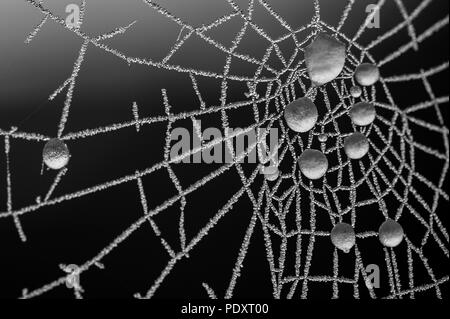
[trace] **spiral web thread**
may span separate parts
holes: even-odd
[[[103,269],[102,260],[124,242],[145,223],[149,222],[170,257],[166,266],[144,294],[136,293],[135,298],[152,298],[180,260],[186,257],[209,233],[242,197],[248,196],[253,206],[253,214],[242,242],[227,290],[219,295],[206,283],[202,284],[210,298],[233,297],[254,231],[260,226],[263,232],[274,298],[291,298],[298,292],[303,299],[308,297],[308,283],[315,282],[331,283],[333,297],[338,298],[341,285],[352,285],[354,298],[360,298],[360,282],[366,279],[365,265],[360,254],[360,248],[364,240],[379,235],[376,231],[358,232],[356,210],[375,203],[384,217],[401,221],[403,215],[411,215],[426,231],[420,244],[413,244],[405,228],[408,279],[402,281],[395,249],[383,247],[391,292],[388,296],[378,296],[376,290],[366,286],[371,297],[401,298],[406,295],[412,298],[425,290],[434,290],[436,297],[441,298],[441,285],[449,280],[448,276],[436,277],[422,249],[426,243],[435,244],[448,260],[448,233],[437,214],[439,200],[449,201],[449,196],[442,188],[447,174],[449,159],[448,131],[440,108],[448,103],[448,96],[435,96],[428,78],[448,70],[448,62],[441,63],[432,68],[415,73],[381,78],[382,94],[374,86],[363,89],[363,99],[373,102],[378,109],[383,111],[369,127],[361,129],[370,139],[369,166],[362,161],[349,162],[342,154],[343,138],[351,132],[340,132],[338,120],[345,117],[354,100],[348,92],[353,84],[353,69],[364,60],[374,63],[381,68],[399,58],[408,50],[418,50],[427,39],[448,26],[448,15],[417,35],[414,22],[432,1],[424,0],[409,14],[400,0],[395,2],[404,20],[365,47],[357,43],[376,11],[366,17],[355,36],[351,38],[340,32],[352,10],[355,0],[349,0],[336,27],[321,21],[319,1],[314,1],[315,13],[310,22],[295,30],[263,0],[249,0],[247,9],[243,10],[232,0],[225,0],[230,6],[231,12],[210,24],[197,27],[191,26],[153,1],[142,0],[149,7],[180,26],[180,35],[166,57],[161,61],[127,56],[102,42],[127,31],[135,22],[94,38],[82,32],[81,23],[86,11],[86,1],[82,2],[79,26],[72,28],[67,27],[64,20],[47,9],[42,1],[26,0],[30,4],[43,13],[43,19],[27,38],[26,43],[31,42],[44,24],[53,21],[60,24],[84,40],[70,77],[49,96],[50,101],[67,89],[66,97],[57,136],[65,141],[84,139],[135,126],[138,131],[143,126],[155,123],[168,123],[164,161],[130,175],[59,197],[51,196],[68,169],[64,169],[58,173],[45,198],[30,206],[13,209],[9,150],[14,141],[19,139],[42,143],[52,138],[37,133],[23,132],[14,127],[9,130],[0,130],[5,142],[7,177],[7,212],[0,212],[0,218],[13,218],[22,242],[27,240],[20,221],[21,216],[51,205],[56,205],[127,183],[135,183],[139,191],[144,214],[95,256],[74,270],[61,264],[65,273],[59,278],[35,290],[24,289],[22,298],[37,297],[69,281],[77,298],[82,298],[83,288],[72,279],[95,266]],[[132,107],[133,120],[73,133],[64,133],[78,74],[89,46],[95,46],[127,63],[166,69],[185,74],[190,78],[200,107],[196,111],[172,114],[168,93],[162,89],[165,116],[140,118],[138,106],[135,102]],[[229,127],[227,110],[253,107],[255,122],[237,135],[261,128],[257,141],[249,146],[244,153],[236,155],[231,140],[236,134],[212,141],[175,158],[169,156],[171,130],[177,121],[190,118],[194,121],[205,114],[220,113],[224,130]],[[339,253],[335,248],[333,256],[333,275],[316,276],[309,274],[317,237],[328,237],[331,230],[320,230],[316,222],[316,214],[327,213],[333,225],[348,217],[356,231],[357,242],[351,254],[355,253],[354,278],[339,276]],[[184,230],[186,197],[227,171],[236,169],[243,185],[201,230],[189,241]],[[347,63],[343,72],[336,80],[322,88],[307,88],[304,82],[308,82],[304,59],[295,60],[319,30],[336,35],[347,47]],[[284,171],[274,183],[265,182],[255,193],[252,186],[257,178],[261,178],[259,166],[247,177],[239,161],[264,141],[269,129],[277,125],[282,133],[279,142],[279,164],[287,163],[292,172]],[[235,159],[184,189],[171,166],[177,161],[224,142]],[[323,99],[328,111],[311,132],[290,137],[282,121],[283,108],[297,97],[296,86],[313,99]],[[170,64],[171,58],[193,34],[228,55],[222,73],[185,68]],[[332,163],[327,174],[336,174],[337,182],[334,186],[327,182],[327,176],[318,184],[307,180],[299,174],[296,161],[302,150],[311,146],[314,140],[330,126],[335,130],[327,135],[336,141],[335,145],[320,143],[323,154],[337,157],[337,163]],[[148,207],[142,180],[161,170],[167,170],[179,194],[154,207]],[[390,82],[422,81],[430,100],[400,109],[389,91]],[[180,251],[172,248],[162,235],[153,218],[177,203],[181,203],[179,229]],[[234,17],[242,19],[244,25],[235,37],[231,47],[227,48],[206,35],[206,31],[216,28]],[[286,34],[274,40],[251,19],[257,2],[286,29]],[[262,60],[236,51],[248,29],[253,29],[260,36],[270,42]],[[196,77],[216,78],[222,81],[220,106],[208,106],[203,99]],[[380,61],[375,61],[369,51],[406,28],[411,40],[400,46]],[[438,183],[434,183],[419,172],[414,160],[417,152],[441,161],[442,167]],[[435,150],[415,140],[411,125],[416,125],[438,134],[443,142],[444,150]],[[227,103],[227,86],[232,81],[248,83],[247,101]],[[229,74],[232,59],[244,60],[259,67],[253,77],[238,76]],[[295,273],[289,275],[285,268],[288,241],[296,241]],[[415,259],[425,267],[428,277],[428,284],[416,285],[414,275]],[[284,56],[278,44],[287,39],[292,39],[296,45],[295,53],[290,57]],[[431,189],[434,195],[432,203],[427,203],[414,185]],[[267,63],[272,52],[278,57],[284,68],[277,71]],[[385,198],[392,194],[398,202],[398,211],[387,210]],[[357,200],[357,190],[364,185],[370,190],[372,197]],[[337,192],[346,192],[351,203],[346,207],[342,207]],[[286,222],[286,214],[295,214],[296,225],[290,230]],[[271,236],[278,236],[281,242],[277,259]],[[419,118],[418,111],[431,110],[435,113],[426,120]],[[267,85],[265,96],[258,96],[255,88],[261,84]],[[307,201],[311,210],[307,214],[300,207],[300,201]],[[305,229],[301,224],[306,215],[310,217],[310,229]],[[279,195],[281,182],[289,182],[290,187]],[[310,34],[300,42],[297,36],[303,30]],[[388,102],[377,102],[376,95],[384,94]],[[382,162],[392,175],[392,179],[379,167]],[[337,96],[340,102],[334,106],[330,100],[332,95]],[[263,69],[273,74],[271,78],[261,76]],[[411,197],[418,201],[418,208],[408,202]],[[283,84],[279,76],[288,74],[288,80]],[[275,105],[276,111],[270,113],[268,105]],[[380,10],[386,1],[380,0],[377,5]],[[350,184],[346,186],[344,174],[349,176]],[[352,54],[353,48],[360,52],[359,57]],[[266,111],[262,118],[258,112],[262,108]],[[397,190],[396,185],[403,185],[404,191]],[[331,201],[337,206],[336,210],[331,209]],[[393,145],[397,138],[401,145]]]

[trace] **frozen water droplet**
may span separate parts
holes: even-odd
[[[321,142],[326,142],[328,138],[327,134],[321,134],[318,136],[318,140]]]
[[[369,143],[366,136],[364,134],[357,132],[356,132],[344,138],[344,150],[347,156],[351,159],[360,159],[366,155],[368,153],[369,149]]]
[[[399,245],[402,241],[404,236],[404,232],[402,226],[397,222],[391,219],[387,219],[379,228],[379,239],[382,244],[387,247],[395,247]]]
[[[318,117],[318,113],[316,105],[307,97],[303,97],[296,100],[287,105],[284,111],[284,116],[286,121],[289,128],[296,132],[306,132],[312,129],[315,125],[317,121]]]
[[[277,180],[279,176],[279,172],[277,171],[276,173],[270,174],[266,174],[265,177],[268,181],[273,181]]]
[[[310,179],[314,180],[323,177],[326,173],[328,169],[328,161],[325,155],[321,151],[310,149],[306,149],[300,156],[298,161],[300,169],[304,176]]]
[[[373,104],[368,102],[360,102],[355,104],[350,108],[349,115],[352,121],[355,125],[362,126],[366,126],[370,124],[374,121],[376,116],[376,112],[375,108]]]
[[[358,66],[355,71],[355,78],[358,83],[363,86],[369,86],[375,84],[379,79],[380,75],[378,67],[376,65],[368,63],[363,63]]]
[[[355,243],[355,233],[351,225],[344,223],[339,223],[335,225],[330,234],[333,245],[337,248],[347,253],[348,253]]]
[[[267,180],[272,181],[276,181],[274,180],[278,179],[279,173],[277,166],[271,165],[269,166],[264,166],[261,168],[261,172]]]
[[[70,158],[70,154],[68,148],[64,142],[59,139],[50,139],[46,144],[43,150],[43,161],[50,169],[59,170],[66,166],[68,163]]]
[[[319,86],[334,80],[342,71],[345,63],[346,53],[345,45],[333,37],[325,33],[320,33],[314,40],[305,50],[305,60],[310,79],[314,84]]]
[[[359,98],[362,94],[362,89],[358,86],[352,86],[350,89],[350,94],[355,98]]]
[[[267,175],[274,174],[278,172],[278,170],[277,166],[273,165],[269,165],[267,166],[262,166],[261,169],[261,173],[265,175]]]

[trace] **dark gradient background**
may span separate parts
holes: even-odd
[[[58,264],[81,264],[93,257],[143,214],[136,182],[130,182],[107,190],[25,214],[20,219],[29,241],[21,243],[11,218],[0,220],[0,297],[20,297],[23,287],[32,290],[63,276]],[[42,19],[42,14],[25,0],[1,0],[0,5],[0,129],[7,130],[14,125],[21,131],[56,136],[65,96],[66,89],[52,102],[47,97],[69,77],[82,43],[80,38],[53,21],[48,21],[30,44],[24,44],[25,38]],[[132,102],[138,102],[140,117],[165,115],[160,89],[166,88],[173,113],[197,110],[199,105],[187,74],[139,65],[132,65],[90,44],[78,78],[65,133],[133,120]],[[162,161],[166,122],[143,126],[138,134],[134,127],[68,142],[72,155],[68,172],[52,196],[61,196],[130,174]],[[221,298],[226,291],[245,232],[253,212],[248,196],[243,197],[186,259],[180,260],[155,294],[159,298],[208,297],[201,284],[206,281]],[[82,31],[89,35],[95,36],[138,20],[126,33],[104,42],[129,56],[144,57],[159,61],[166,55],[181,31],[176,24],[138,0],[88,0]],[[141,228],[103,260],[106,270],[90,269],[80,277],[86,297],[130,297],[137,292],[146,293],[170,259],[148,223]],[[11,163],[14,210],[34,204],[36,196],[45,196],[55,175],[47,170],[41,175],[43,143],[12,138]],[[188,243],[242,185],[236,170],[232,169],[186,197],[186,232]],[[262,231],[258,223],[235,293],[236,297],[272,297],[272,290]],[[448,61],[448,27],[422,42],[419,52],[411,50],[381,69],[383,76],[418,72]],[[231,7],[223,0],[158,0],[159,4],[191,25],[200,26],[231,12]],[[223,73],[226,56],[194,35],[170,61],[173,65]],[[314,12],[312,0],[269,0],[273,8],[294,28],[308,24]],[[165,169],[143,178],[149,207],[154,208],[178,193]],[[359,247],[365,264],[376,263],[381,267],[381,287],[377,295],[384,296],[390,293],[383,252],[375,237]],[[391,89],[400,109],[430,99],[420,82],[404,84],[393,83]],[[381,12],[381,28],[367,30],[359,41],[366,45],[403,20],[393,0],[388,0]],[[312,270],[313,275],[332,275],[333,248],[328,238],[320,237],[316,241]],[[178,234],[179,202],[154,218],[171,246],[179,250]],[[436,0],[413,22],[418,35],[448,14],[448,0]],[[184,189],[221,165],[179,164],[173,167]],[[366,18],[365,7],[375,1],[357,0],[342,31],[352,37]],[[196,77],[207,106],[220,105],[220,79]],[[320,0],[322,20],[336,27],[347,1],[343,0]],[[261,59],[269,43],[250,31],[237,51]],[[434,244],[424,250],[437,279],[448,274],[448,260]],[[371,53],[378,61],[411,39],[404,28],[400,33],[374,49]],[[254,21],[275,38],[287,32],[257,4]],[[416,165],[421,173],[437,183],[443,163],[418,155]],[[241,19],[233,19],[221,30],[207,33],[228,47],[241,26]],[[229,112],[231,127],[250,125],[254,120],[251,108]],[[448,70],[430,79],[436,97],[448,95]],[[332,297],[331,283],[309,283],[309,298],[328,298]],[[6,211],[5,160],[3,150],[0,155],[0,212]],[[422,143],[443,151],[442,139],[419,129],[416,136]],[[354,253],[347,256],[340,254],[340,276],[353,277]],[[231,65],[231,75],[253,75],[257,67],[242,61]],[[77,1],[44,0],[44,6],[63,18],[66,5]],[[375,230],[383,219],[377,210],[361,222],[363,230]],[[245,100],[246,85],[237,84],[232,87],[228,102]],[[199,118],[204,126],[220,126],[220,113]],[[448,219],[448,202],[441,199],[437,212],[446,227]],[[73,292],[61,286],[43,297],[73,297]],[[426,271],[417,266],[415,278],[416,285],[429,283]],[[410,238],[423,236],[423,229],[403,225]],[[353,285],[340,285],[341,297],[353,298]],[[328,218],[318,217],[317,228],[328,231],[331,226]],[[417,187],[429,203],[434,195],[420,183]],[[412,12],[421,1],[404,1],[408,12]],[[288,57],[293,51],[293,42],[281,45]],[[406,253],[399,254],[399,262],[406,270]],[[243,164],[248,176],[256,164]],[[429,290],[419,296],[434,298],[436,292]],[[192,127],[189,119],[174,125]],[[407,273],[402,271],[403,286],[407,288]],[[262,182],[260,176],[253,189],[255,194]],[[245,10],[249,1],[235,1]],[[448,104],[441,108],[447,121]],[[448,289],[446,283],[441,289],[446,297]],[[368,297],[362,288],[361,297]]]

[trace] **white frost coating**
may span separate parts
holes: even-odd
[[[360,102],[355,104],[350,108],[349,115],[353,123],[354,124],[360,126],[366,126],[372,124],[376,117],[376,112],[375,108],[373,104],[369,102]]]
[[[344,139],[344,150],[347,156],[351,159],[360,159],[366,155],[368,153],[369,149],[369,143],[365,135],[361,133],[357,132],[355,132],[348,136]]]
[[[345,63],[346,53],[345,45],[333,37],[325,33],[320,33],[314,40],[305,50],[305,59],[308,72],[310,79],[315,85],[319,86],[334,80],[342,71]]]
[[[318,179],[322,177],[326,174],[328,167],[328,161],[325,155],[321,151],[310,149],[306,149],[300,156],[298,161],[300,169],[304,176],[310,179],[314,180]]]
[[[355,78],[358,83],[363,86],[369,86],[375,84],[379,79],[380,75],[378,67],[376,65],[368,63],[363,63],[358,66],[355,71]]]
[[[379,228],[379,239],[382,245],[389,247],[395,247],[399,245],[403,241],[404,233],[402,226],[397,222],[391,219],[387,219]]]
[[[318,117],[318,113],[316,105],[307,97],[303,97],[298,99],[287,105],[284,111],[284,116],[286,121],[289,128],[296,132],[301,133],[306,132],[312,129],[315,125],[317,121]]]
[[[63,168],[68,164],[70,157],[69,149],[66,144],[62,141],[58,139],[51,139],[45,144],[43,151],[43,160],[47,167],[54,170],[59,170]]]
[[[346,223],[339,223],[335,225],[330,234],[331,240],[334,246],[339,249],[346,253],[348,253],[355,243],[355,233],[352,226]]]

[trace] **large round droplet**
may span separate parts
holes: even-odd
[[[402,226],[397,222],[391,219],[387,219],[379,228],[379,239],[382,244],[387,247],[395,247],[399,245],[402,241],[404,236],[404,232]]]
[[[331,240],[335,247],[341,250],[346,253],[348,253],[355,243],[355,233],[351,225],[344,223],[339,223],[334,226],[331,232],[330,237],[331,235]]]
[[[51,139],[45,144],[43,151],[43,160],[47,167],[51,169],[58,170],[64,168],[68,163],[70,158],[70,154],[68,148],[64,142],[59,139]]]
[[[344,139],[344,150],[347,156],[351,159],[360,159],[366,155],[368,153],[369,149],[369,143],[366,136],[364,134],[357,132],[355,132],[348,136]]]
[[[328,161],[325,155],[321,151],[311,149],[307,149],[300,155],[299,160],[299,164],[300,170],[304,176],[312,180],[318,179],[324,176],[328,169]]]
[[[352,121],[355,125],[361,126],[365,126],[370,124],[374,121],[376,116],[376,112],[375,108],[373,104],[368,102],[360,102],[355,104],[350,108],[349,115]]]
[[[320,33],[309,46],[305,48],[305,61],[308,73],[311,80],[314,84],[319,86],[334,80],[342,71],[345,63],[346,55],[346,50],[345,45],[333,37],[325,33]]]
[[[351,96],[355,98],[359,98],[362,94],[362,89],[358,86],[353,86],[350,88],[350,92]]]
[[[375,84],[379,79],[380,75],[378,67],[376,65],[368,63],[363,63],[358,66],[355,71],[355,78],[358,83],[363,86],[369,86]]]
[[[303,97],[296,100],[287,105],[284,111],[284,116],[286,121],[289,128],[295,131],[300,133],[309,131],[314,127],[317,121],[318,117],[318,113],[316,105],[307,97]]]

